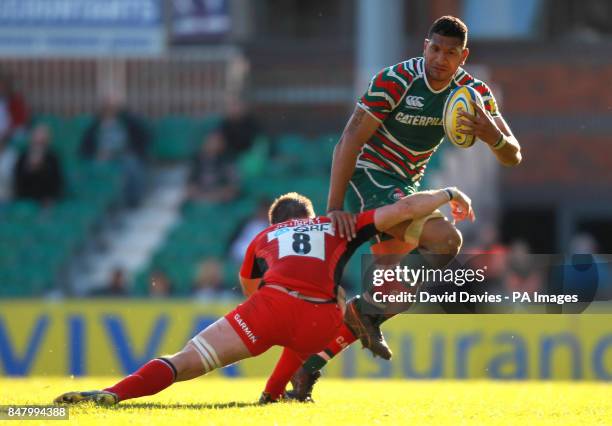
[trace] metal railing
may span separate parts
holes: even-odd
[[[111,91],[123,96],[127,106],[133,111],[152,117],[174,114],[196,115],[222,111],[226,95],[241,91],[245,71],[244,60],[239,50],[231,47],[222,47],[174,52],[166,56],[157,58],[117,58],[113,59],[73,58],[2,58],[0,69],[11,77],[19,91],[23,94],[34,112],[70,116],[96,111],[102,96]]]

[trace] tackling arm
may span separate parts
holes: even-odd
[[[430,214],[436,209],[449,202],[451,203],[453,217],[457,220],[463,220],[467,218],[474,220],[474,213],[471,207],[471,199],[454,187],[444,189],[419,192],[403,198],[393,204],[376,209],[374,216],[374,222],[378,231],[383,232],[404,221],[425,216]]]

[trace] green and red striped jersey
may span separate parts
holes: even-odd
[[[358,105],[382,124],[364,146],[358,158],[357,167],[373,169],[391,174],[398,175],[416,185],[424,174],[427,163],[442,141],[444,136],[442,116],[445,102],[450,92],[458,86],[465,85],[472,86],[482,96],[486,109],[491,116],[498,116],[499,112],[493,95],[485,83],[474,78],[460,67],[448,86],[436,92],[430,87],[425,74],[424,59],[420,56],[386,68],[373,77],[366,92],[358,101]]]

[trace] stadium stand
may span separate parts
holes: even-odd
[[[227,204],[199,203],[187,203],[183,208],[182,220],[175,226],[148,265],[135,276],[133,291],[135,295],[143,296],[147,294],[149,276],[153,270],[165,271],[173,284],[174,295],[187,296],[191,293],[194,277],[198,264],[204,259],[210,257],[225,257],[230,238],[238,223],[253,213],[260,198],[265,197],[272,199],[281,194],[292,191],[302,192],[311,197],[318,212],[324,211],[328,184],[327,178],[331,161],[331,155],[337,136],[326,136],[310,139],[297,135],[282,135],[271,142],[275,145],[274,161],[270,161],[271,143],[264,138],[259,138],[251,149],[237,160],[242,180],[242,190],[240,200]],[[229,286],[228,290],[235,289],[238,285],[237,281],[238,265],[226,260],[224,266],[225,283]],[[167,161],[176,157],[165,157]],[[306,156],[310,157],[304,162]]]
[[[79,248],[91,234],[96,226],[113,203],[119,191],[119,182],[111,166],[104,166],[78,161],[76,151],[79,138],[90,117],[84,116],[66,120],[55,116],[40,116],[35,119],[35,123],[43,123],[49,126],[54,137],[54,147],[61,158],[68,184],[67,192],[62,200],[49,207],[43,208],[34,202],[21,200],[8,203],[1,209],[0,240],[12,242],[2,245],[0,251],[0,280],[3,284],[0,288],[0,295],[6,297],[31,296],[41,295],[55,288],[62,288],[61,273],[72,257],[77,254]],[[19,149],[25,148],[25,138],[13,141]],[[25,269],[21,265],[29,265]]]
[[[0,286],[0,295],[11,297],[42,295],[55,288],[62,288],[62,272],[87,240],[95,237],[96,228],[120,198],[121,184],[113,166],[86,162],[78,157],[78,143],[93,117],[82,115],[67,119],[51,115],[39,115],[34,122],[49,125],[54,137],[54,148],[61,158],[68,186],[67,194],[62,201],[48,208],[41,208],[35,203],[23,201],[9,203],[1,210],[0,239],[13,242],[0,248],[0,280],[8,285]],[[325,211],[329,172],[333,149],[339,135],[329,134],[311,137],[295,134],[283,134],[270,140],[260,136],[251,149],[236,160],[242,179],[240,200],[231,204],[187,203],[182,207],[182,215],[145,267],[134,275],[131,287],[133,296],[143,296],[148,293],[150,273],[157,270],[164,272],[173,284],[173,296],[187,296],[191,294],[195,273],[202,260],[211,257],[225,258],[229,241],[238,223],[254,212],[258,200],[264,197],[272,199],[286,192],[295,191],[309,195],[318,213]],[[183,116],[167,116],[149,124],[154,134],[150,154],[156,163],[186,163],[196,151],[203,136],[215,128],[220,121],[219,117],[192,118]],[[236,290],[238,265],[226,260],[223,268],[228,290]],[[359,284],[359,256],[355,256],[348,266],[346,283],[352,286]],[[14,142],[21,150],[25,145],[24,139]],[[438,166],[433,159],[429,170]],[[24,264],[32,265],[28,268],[17,267]],[[367,246],[359,251],[367,254]]]

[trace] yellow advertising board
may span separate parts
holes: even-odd
[[[458,379],[515,379],[612,380],[612,314],[554,315],[470,315],[414,314],[397,316],[382,326],[394,354],[391,362],[374,359],[358,344],[352,346],[328,365],[326,373],[333,376],[352,377],[391,377],[417,379],[453,378]],[[79,300],[66,302],[6,301],[0,303],[0,374],[15,376],[44,375],[121,375],[130,373],[151,358],[180,350],[191,336],[230,310],[233,306],[221,304],[206,304],[178,301]],[[268,376],[280,351],[272,350],[258,358],[228,367],[214,374],[229,376]]]

